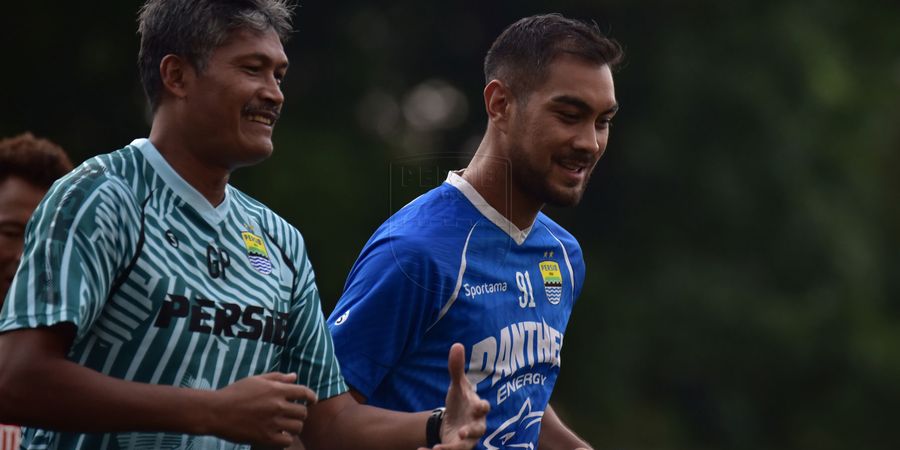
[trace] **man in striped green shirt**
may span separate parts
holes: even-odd
[[[28,224],[25,253],[0,317],[0,421],[25,424],[22,443],[25,448],[95,449],[218,449],[249,448],[250,444],[319,448],[416,448],[426,443],[426,424],[430,423],[448,450],[471,448],[483,432],[487,404],[479,399],[464,376],[461,346],[450,351],[451,382],[443,422],[429,412],[402,414],[360,405],[348,394],[325,327],[313,273],[300,233],[269,209],[227,184],[231,170],[259,162],[272,154],[272,131],[284,99],[280,86],[289,64],[281,43],[290,29],[290,8],[281,0],[149,0],[140,11],[140,74],[154,113],[149,139],[138,139],[116,152],[92,158],[55,183]]]

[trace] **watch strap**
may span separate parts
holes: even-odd
[[[429,448],[441,443],[441,427],[445,411],[444,406],[433,410],[426,423],[426,441]]]

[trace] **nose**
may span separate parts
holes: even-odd
[[[265,85],[261,92],[262,98],[278,105],[278,106],[282,105],[285,99],[278,79],[273,74],[268,77]]]
[[[606,138],[606,134],[605,130],[598,130],[593,123],[587,123],[580,128],[574,142],[575,149],[593,154],[600,154],[605,146]]]

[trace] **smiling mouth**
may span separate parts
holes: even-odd
[[[582,163],[567,161],[559,162],[558,161],[558,165],[567,170],[574,173],[579,174],[583,172],[587,168],[586,164]]]
[[[249,114],[244,117],[250,121],[260,123],[270,127],[274,125],[274,124],[277,119],[274,115],[260,114]]]

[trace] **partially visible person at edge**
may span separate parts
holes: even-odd
[[[72,164],[63,149],[49,140],[38,138],[27,132],[10,138],[0,139],[0,311],[22,255],[26,224],[37,206],[55,180],[64,175],[72,169]],[[18,426],[0,424],[0,450],[11,450],[19,448],[20,430]]]
[[[486,86],[483,95],[488,120],[486,132],[468,168],[450,173],[444,183],[405,206],[385,222],[368,241],[348,276],[342,297],[328,321],[343,374],[358,400],[384,408],[413,411],[441,405],[448,376],[441,368],[442,356],[454,341],[464,344],[468,361],[467,376],[481,397],[491,402],[486,431],[478,449],[521,448],[562,449],[589,448],[589,444],[565,426],[548,402],[561,365],[560,352],[568,320],[586,275],[581,249],[573,236],[541,212],[544,205],[573,206],[580,201],[591,174],[607,145],[610,123],[618,108],[611,73],[622,58],[621,47],[593,26],[552,13],[525,18],[509,26],[494,42],[485,59]]]
[[[290,6],[283,0],[147,0],[139,14],[141,78],[154,114],[148,139],[138,139],[117,151],[90,159],[54,185],[37,210],[26,234],[25,251],[0,321],[0,420],[23,424],[22,447],[68,449],[248,448],[253,445],[322,449],[404,449],[424,446],[428,429],[441,449],[471,449],[484,432],[487,408],[466,379],[461,345],[450,349],[445,413],[397,413],[359,404],[346,390],[325,324],[313,273],[300,232],[266,207],[227,184],[231,171],[265,160],[273,151],[272,133],[284,100],[281,85],[289,65],[282,43],[290,31]]]

